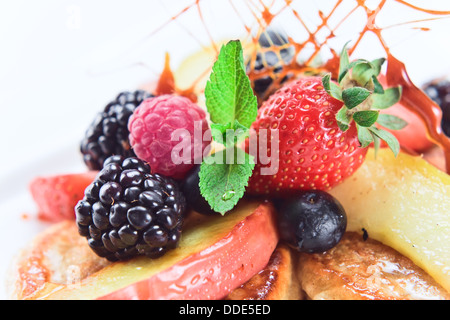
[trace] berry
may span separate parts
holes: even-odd
[[[384,59],[377,59],[370,62],[362,59],[350,63],[345,46],[340,57],[340,72],[337,81],[332,81],[330,73],[321,78],[316,76],[303,77],[286,84],[275,92],[260,108],[256,120],[252,126],[256,133],[256,137],[261,141],[261,129],[267,133],[267,142],[259,145],[259,151],[255,154],[249,139],[246,140],[246,148],[257,160],[255,168],[247,189],[250,193],[261,194],[284,194],[307,189],[329,190],[354,173],[363,163],[369,144],[374,143],[375,148],[379,148],[381,141],[385,141],[396,156],[400,150],[399,142],[391,133],[376,126],[381,125],[389,129],[400,130],[406,125],[405,121],[393,115],[380,115],[380,109],[386,109],[396,104],[401,98],[401,86],[384,89],[378,78]],[[260,157],[266,154],[273,160],[268,162]],[[278,138],[271,131],[279,134],[277,144],[272,144],[272,140]],[[267,146],[267,152],[260,150]],[[267,172],[263,167],[269,167]]]
[[[130,143],[137,157],[147,162],[151,167],[153,172],[178,179],[182,179],[187,172],[197,163],[201,163],[203,153],[210,141],[203,141],[203,134],[209,129],[205,111],[185,97],[173,95],[163,95],[158,97],[145,100],[130,118],[128,126],[130,133]],[[175,161],[174,154],[177,158]]]
[[[211,207],[201,194],[199,184],[199,177],[200,165],[196,165],[186,176],[183,181],[181,186],[183,193],[186,197],[187,205],[193,210],[201,214],[208,215],[213,215],[217,214]]]
[[[271,29],[268,29],[260,35],[258,42],[261,48],[257,51],[256,58],[253,64],[253,70],[251,61],[247,65],[247,72],[254,71],[256,75],[261,72],[270,72],[270,75],[262,75],[255,78],[252,83],[252,86],[255,93],[260,100],[264,100],[277,88],[272,88],[272,84],[280,84],[286,81],[290,76],[285,76],[280,79],[280,74],[283,70],[283,66],[289,64],[294,58],[295,52],[294,47],[289,44],[287,37],[283,33],[275,31]]]
[[[74,208],[78,201],[83,198],[85,188],[94,180],[97,173],[95,170],[89,172],[72,174],[56,175],[40,177],[36,177],[31,181],[29,186],[32,197],[38,207],[38,218],[48,221],[55,222],[68,219],[71,220],[75,219],[75,213]]]
[[[344,133],[338,126],[335,117],[344,103],[330,96],[324,89],[320,77],[306,77],[285,85],[268,99],[258,111],[258,116],[252,127],[257,132],[262,129],[277,129],[279,134],[279,166],[277,174],[271,175],[261,175],[261,168],[271,166],[257,162],[247,190],[251,193],[282,193],[302,189],[319,189],[326,190],[337,184],[353,173],[362,163],[367,152],[367,148],[360,148],[356,127],[354,121],[350,126]],[[274,148],[269,142],[268,148]]]
[[[83,139],[80,145],[80,150],[83,155],[83,159],[88,168],[92,170],[99,170],[103,167],[103,163],[106,158],[113,155],[121,155],[125,157],[135,156],[133,150],[131,150],[128,138],[129,134],[127,126],[129,118],[136,108],[143,100],[154,96],[144,91],[138,90],[134,92],[122,92],[116,98],[107,105],[103,111],[98,114],[87,130]]]
[[[134,157],[126,158],[116,155],[105,160],[104,167],[98,174],[95,180],[86,188],[84,197],[75,207],[77,223],[80,235],[86,237],[91,248],[96,254],[111,261],[126,260],[136,255],[145,255],[151,258],[159,257],[169,250],[177,246],[180,236],[186,204],[185,198],[175,181],[162,175],[150,173],[150,167],[142,161]]]
[[[442,111],[442,119],[441,124],[443,132],[450,138],[450,80],[439,80],[437,81],[433,81],[425,85],[424,88],[425,93],[437,104],[439,105]]]
[[[306,190],[298,193],[292,199],[283,199],[276,202],[278,214],[278,221],[280,238],[285,241],[293,248],[300,252],[314,253],[323,252],[332,248],[339,242],[346,230],[347,222],[346,212],[340,203],[332,196],[326,192],[318,190]]]

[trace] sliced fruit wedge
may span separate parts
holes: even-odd
[[[154,260],[144,257],[139,257],[129,261],[112,263],[79,281],[72,281],[72,284],[60,284],[48,281],[38,290],[27,298],[36,299],[141,299],[220,299],[225,297],[230,291],[246,282],[267,264],[278,243],[278,237],[274,217],[274,209],[270,203],[250,202],[242,202],[236,209],[224,216],[206,217],[194,213],[185,226],[179,246],[162,257]],[[44,266],[48,271],[55,267]],[[77,230],[72,227],[71,234]],[[76,261],[72,269],[77,267]],[[49,255],[46,251],[42,255]],[[47,242],[53,240],[46,238]]]
[[[369,237],[388,245],[412,260],[417,265],[426,271],[449,292],[450,289],[450,176],[431,165],[421,158],[400,153],[396,159],[388,149],[380,149],[376,157],[372,148],[368,154],[364,163],[354,175],[329,192],[340,201],[346,210],[348,218],[348,231],[356,231],[361,233],[363,229],[367,231]]]
[[[75,214],[74,208],[78,201],[82,199],[86,188],[95,178],[98,172],[96,171],[90,171],[86,172],[37,177],[31,181],[29,186],[30,192],[38,208],[38,218],[51,222],[58,222],[66,219],[75,220]]]

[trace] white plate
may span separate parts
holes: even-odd
[[[76,172],[85,170],[78,149],[78,143],[93,116],[120,91],[133,89],[156,76],[161,71],[165,52],[171,53],[172,67],[176,67],[186,55],[209,43],[209,36],[198,17],[199,12],[195,6],[188,10],[175,22],[170,23],[162,29],[157,29],[187,5],[195,2],[191,0],[171,0],[169,8],[166,1],[137,1],[129,2],[104,0],[92,1],[45,0],[38,3],[17,1],[1,2],[0,7],[0,83],[2,155],[0,159],[0,248],[2,253],[0,263],[0,299],[6,298],[3,288],[6,271],[13,255],[49,224],[36,220],[36,208],[28,192],[28,182],[36,175]],[[393,10],[380,17],[380,25],[397,25],[386,30],[385,36],[395,56],[406,63],[411,78],[419,85],[430,79],[447,74],[450,70],[450,43],[449,39],[450,19],[428,20],[413,24],[402,24],[413,19],[429,19],[428,15],[420,14],[403,6],[399,10]],[[204,20],[215,39],[228,39],[242,34],[244,21],[251,25],[252,15],[249,8],[260,8],[259,1],[220,1],[200,1]],[[450,10],[448,1],[426,1],[427,8]],[[277,19],[274,23],[288,32],[299,27]],[[304,11],[312,10],[316,12],[318,4],[293,1],[294,7],[302,3]],[[350,27],[341,43],[354,38],[358,34]],[[358,54],[374,54],[372,46],[367,46]],[[314,17],[306,15],[305,22],[314,24]],[[345,1],[346,6],[353,6],[356,1]],[[375,8],[378,1],[366,1]],[[323,1],[325,7],[335,1]],[[417,26],[431,28],[426,32]],[[418,5],[425,5],[420,1],[412,1]],[[149,36],[151,29],[159,31]],[[236,7],[241,16],[236,15]]]

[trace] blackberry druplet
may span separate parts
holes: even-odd
[[[174,180],[158,174],[151,174],[149,165],[136,158],[126,158],[116,155],[105,160],[103,169],[99,172],[96,179],[85,191],[85,197],[75,206],[76,221],[80,235],[86,237],[90,248],[98,255],[111,261],[126,260],[138,255],[145,255],[151,258],[157,258],[163,255],[167,251],[176,247],[180,238],[186,204],[185,197]]]
[[[123,92],[118,95],[115,100],[111,101],[102,112],[98,113],[94,120],[86,131],[85,136],[82,140],[80,146],[80,150],[83,156],[83,159],[88,168],[92,170],[100,170],[103,166],[105,159],[113,155],[120,155],[126,157],[131,157],[135,156],[128,139],[129,133],[127,126],[129,118],[142,101],[154,95],[142,90],[138,90],[134,92]]]

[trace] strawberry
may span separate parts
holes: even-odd
[[[405,126],[404,121],[397,117],[381,115],[380,111],[398,102],[401,94],[401,87],[391,88],[384,90],[376,78],[385,59],[375,60],[371,62],[364,60],[349,62],[347,53],[344,47],[341,57],[339,76],[336,82],[331,81],[331,75],[307,77],[297,79],[283,86],[264,102],[258,112],[257,119],[252,126],[258,136],[262,129],[278,130],[279,137],[278,152],[278,170],[276,174],[263,175],[261,168],[273,166],[273,164],[264,164],[257,158],[262,154],[253,154],[257,162],[246,191],[255,194],[272,194],[285,195],[301,189],[315,189],[328,190],[350,176],[364,161],[368,146],[372,143],[379,148],[380,140],[384,140],[396,155],[399,151],[399,144],[393,135],[374,126],[377,121],[385,127],[396,130]],[[276,151],[276,146],[269,143],[270,152]],[[250,138],[245,145],[248,151]]]
[[[98,171],[89,171],[87,172],[61,175],[57,175],[38,177],[34,178],[30,183],[29,188],[32,196],[38,208],[38,218],[52,222],[56,222],[67,219],[75,219],[75,213],[74,208],[78,201],[83,198],[85,189],[96,177]]]

